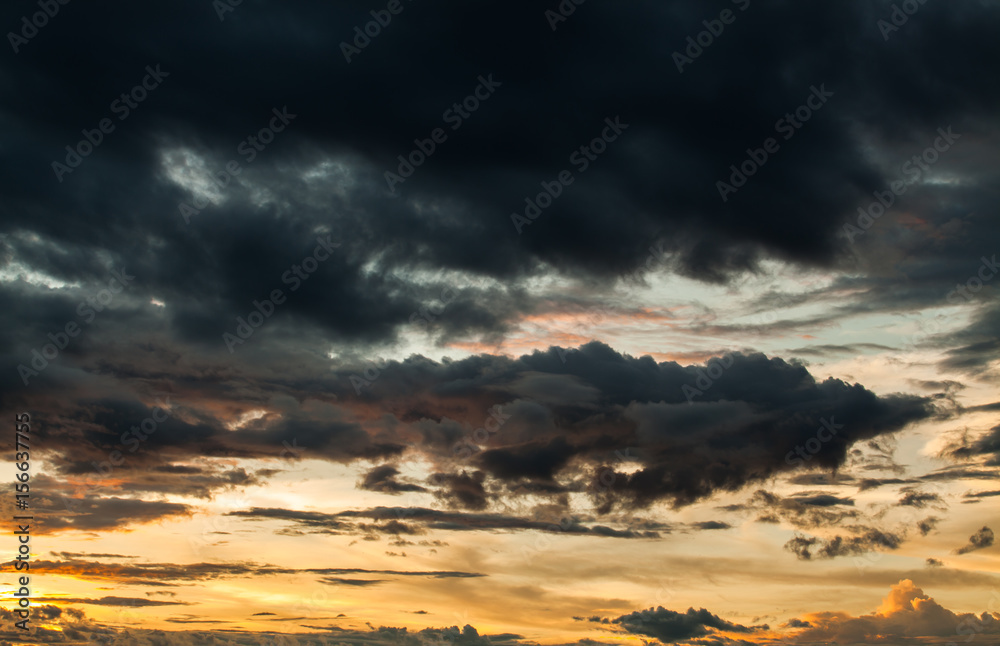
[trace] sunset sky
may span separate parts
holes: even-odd
[[[0,582],[0,645],[671,646],[1000,644],[1000,390],[1000,84],[1000,3],[995,0],[794,2],[790,0],[462,2],[267,0],[110,1],[10,0],[0,10],[8,49],[0,60],[0,409],[31,415],[30,511],[16,510],[14,428],[7,430],[4,566]],[[31,630],[17,629],[16,522],[30,512]]]

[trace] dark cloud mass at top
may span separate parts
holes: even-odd
[[[676,271],[717,281],[754,268],[761,257],[780,257],[805,265],[835,265],[844,250],[841,227],[888,185],[907,156],[931,144],[939,127],[953,126],[969,142],[991,134],[997,89],[973,77],[985,62],[1000,60],[1000,47],[991,36],[1000,10],[994,3],[929,4],[920,17],[935,29],[913,28],[886,45],[876,24],[881,6],[861,1],[819,6],[784,1],[750,7],[681,75],[670,53],[700,26],[704,8],[694,3],[643,2],[582,8],[553,33],[536,8],[496,2],[409,7],[348,65],[338,45],[370,17],[365,3],[248,2],[219,22],[210,3],[191,0],[158,7],[111,1],[85,10],[69,5],[5,68],[2,110],[12,136],[1,154],[5,258],[67,282],[105,280],[108,264],[123,264],[137,277],[130,293],[154,296],[169,304],[158,326],[178,339],[219,346],[220,330],[281,284],[281,276],[329,233],[341,245],[289,299],[264,334],[288,335],[301,328],[333,341],[391,339],[415,309],[440,293],[441,270],[495,279],[502,284],[479,294],[464,289],[446,320],[447,332],[466,336],[497,332],[537,305],[517,289],[529,276],[552,272],[607,280],[639,268],[652,241],[660,239]],[[934,243],[936,272],[955,262],[956,245],[997,231],[987,216],[989,167],[977,166],[961,186],[920,186],[904,196],[915,207],[936,202],[938,223],[965,219],[958,239]],[[520,236],[508,216],[569,164],[569,154],[599,134],[607,116],[629,123],[627,131]],[[745,187],[723,204],[714,184],[775,130],[776,121],[805,102],[815,84],[834,94]],[[145,65],[160,65],[168,75],[75,171],[58,181],[49,165],[110,113],[111,101],[145,77]],[[64,323],[76,302],[15,283],[5,285],[3,311],[12,320],[30,317],[43,329]],[[169,177],[219,172],[233,158],[245,168],[187,225],[177,209],[194,196]],[[449,139],[392,194],[382,175],[436,127],[445,127]],[[236,148],[286,105],[296,118],[249,164]],[[473,92],[483,74],[502,84],[456,131],[441,119],[444,111]],[[9,350],[38,342],[23,329],[4,343]],[[3,9],[3,24],[16,24],[22,11],[15,2]],[[776,14],[791,28],[773,27]],[[607,42],[594,48],[594,32]],[[149,311],[132,311],[138,323]]]

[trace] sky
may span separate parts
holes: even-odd
[[[1000,484],[1000,264],[1000,84],[1000,3],[994,0],[793,2],[789,0],[479,1],[176,0],[171,2],[12,0],[0,8],[7,49],[0,60],[0,409],[15,420],[0,474],[31,489],[0,496],[6,545],[0,588],[0,644],[184,646],[715,646],[855,644],[949,646],[1000,643]],[[20,550],[19,515],[30,515],[27,554]]]

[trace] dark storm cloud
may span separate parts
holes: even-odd
[[[614,484],[590,489],[605,508],[621,503],[645,505],[663,497],[685,505],[718,489],[732,490],[788,468],[787,454],[814,436],[822,418],[846,425],[812,460],[812,465],[831,468],[843,462],[850,443],[898,429],[931,413],[928,399],[895,395],[877,397],[862,387],[831,379],[818,384],[803,366],[759,355],[732,354],[732,365],[695,397],[690,393],[700,381],[698,367],[622,355],[603,344],[592,343],[575,350],[538,352],[514,360],[482,356],[437,365],[423,359],[388,363],[363,397],[402,418],[435,417],[434,404],[446,411],[456,395],[482,402],[480,411],[499,404],[510,417],[490,441],[490,447],[474,456],[479,467],[493,477],[505,481],[548,479],[575,472],[572,464],[601,466],[613,457],[615,451],[631,447],[640,469],[631,473],[595,471],[595,486],[598,475]],[[510,399],[524,393],[519,376],[526,373],[586,385],[592,394],[583,402],[542,405]],[[418,424],[426,437],[425,450],[448,451],[462,434],[441,422]],[[469,423],[482,424],[483,413],[478,411]],[[401,384],[410,388],[403,397]]]
[[[458,474],[437,473],[432,476],[432,481],[441,486],[435,495],[453,507],[462,508],[479,512],[488,506],[488,495],[483,485],[487,475],[481,471],[475,471],[470,474],[463,471]]]
[[[959,555],[965,554],[992,546],[994,542],[994,534],[993,530],[986,526],[984,526],[970,537],[968,544],[956,550],[955,553]]]
[[[534,443],[522,445],[515,448],[487,450],[479,456],[478,461],[489,471],[498,477],[507,480],[514,480],[520,478],[534,478],[551,480],[556,471],[563,468],[576,451],[563,437],[557,437],[546,443]]]
[[[520,281],[548,266],[569,274],[609,278],[639,268],[650,240],[665,239],[671,269],[712,281],[755,268],[765,254],[808,265],[831,265],[842,250],[841,225],[898,175],[868,155],[873,143],[893,161],[932,140],[938,128],[954,123],[967,141],[989,129],[999,93],[972,72],[1000,52],[992,36],[1000,11],[994,4],[930,5],[920,11],[935,30],[909,29],[898,37],[907,47],[887,46],[875,24],[879,9],[861,1],[820,7],[790,3],[752,8],[682,75],[670,55],[702,27],[703,6],[690,2],[587,6],[554,33],[538,8],[497,2],[416,7],[347,64],[338,43],[369,17],[364,4],[264,3],[241,7],[221,24],[203,2],[188,0],[163,8],[117,2],[68,11],[5,65],[3,112],[13,135],[0,160],[7,170],[0,185],[7,234],[3,256],[63,280],[95,283],[106,275],[109,259],[129,264],[142,281],[130,289],[166,301],[166,309],[132,306],[132,323],[219,348],[221,331],[282,283],[283,272],[313,251],[316,237],[333,233],[341,244],[245,346],[306,335],[333,340],[391,340],[415,311],[439,298],[447,279],[415,280],[412,269],[451,270],[502,280],[507,286],[464,290],[427,327],[434,332],[469,336],[498,334],[537,306]],[[570,152],[599,134],[606,118],[618,116],[630,126],[520,237],[508,217],[566,166]],[[720,200],[715,185],[811,94],[814,85],[835,94],[728,203]],[[111,101],[143,78],[145,65],[161,65],[168,76],[73,172],[58,183],[49,165],[109,113]],[[2,289],[4,316],[59,326],[74,315],[68,294],[41,295],[16,282]],[[193,196],[168,177],[182,170],[204,178],[234,158],[245,168],[187,225],[176,207]],[[989,203],[976,180],[961,186],[923,185],[904,196],[916,207],[937,203],[943,219],[967,204]],[[449,137],[397,192],[389,193],[382,173],[439,125]],[[250,163],[237,147],[285,105],[295,119]],[[470,94],[484,74],[500,86],[456,131],[443,121],[444,111]],[[11,333],[2,345],[21,354],[40,342],[26,331]],[[160,26],[184,18],[185,39],[177,39]],[[17,24],[22,11],[13,5],[3,11],[4,24]],[[758,33],[769,33],[769,48],[757,47]],[[551,68],[581,71],[552,76]],[[599,33],[607,47],[591,46]],[[448,46],[423,48],[428,39]],[[19,361],[8,357],[4,374]]]
[[[966,410],[970,412],[996,412],[1000,411],[1000,402],[995,402],[983,405],[968,407]]]
[[[227,468],[215,465],[177,469],[168,464],[165,468],[147,469],[128,469],[120,467],[102,475],[100,470],[94,470],[83,480],[72,477],[64,479],[41,473],[32,478],[38,486],[34,506],[40,517],[39,532],[57,532],[71,530],[101,530],[116,529],[191,514],[195,510],[191,505],[137,497],[146,494],[168,494],[209,499],[218,493],[261,483],[258,479],[241,468]],[[117,555],[104,555],[109,558]]]
[[[424,492],[428,490],[420,485],[401,482],[396,479],[400,472],[397,468],[391,465],[381,465],[370,470],[358,486],[362,489],[391,494],[399,494],[407,492]]]
[[[802,560],[809,560],[816,556],[823,559],[831,559],[843,556],[862,555],[873,551],[898,549],[903,541],[903,536],[874,529],[856,528],[860,535],[845,537],[838,535],[828,541],[815,537],[796,535],[785,544],[785,549],[794,553]]]
[[[104,558],[127,559],[140,558],[137,556],[114,554],[86,553],[62,552],[50,552],[51,556],[56,556],[64,559],[87,558]]]
[[[965,479],[971,479],[994,480],[998,477],[998,470],[972,468],[961,466],[954,466],[939,469],[919,477],[920,480],[933,481],[947,481]]]
[[[915,385],[925,390],[934,391],[946,391],[948,392],[957,391],[965,390],[968,386],[957,381],[951,380],[946,380],[942,381],[936,380],[909,380]],[[971,407],[967,410],[976,410],[983,407]]]
[[[937,494],[932,493],[911,491],[906,493],[899,500],[897,504],[900,506],[909,506],[919,508],[923,508],[928,506],[941,507],[946,506],[942,498]]]
[[[889,478],[865,478],[859,484],[859,491],[865,491],[888,485],[899,484],[910,484],[917,481],[911,479]]]
[[[395,536],[404,535],[417,535],[425,533],[423,528],[394,520],[390,520],[381,525],[360,523],[356,527],[367,535],[365,536],[383,534]],[[401,543],[404,539],[397,539]]]
[[[700,522],[692,523],[692,527],[702,530],[728,529],[732,527],[729,523],[718,521],[704,521]]]
[[[726,621],[704,609],[689,608],[686,612],[677,612],[660,607],[635,612],[612,619],[598,620],[602,623],[621,626],[627,632],[654,638],[665,644],[670,644],[715,634],[719,631],[723,632],[750,633],[768,628],[766,626],[750,627]]]
[[[327,532],[329,527],[360,530],[370,535],[385,534],[393,535],[406,534],[419,534],[427,530],[462,531],[517,531],[532,530],[548,532],[623,538],[660,538],[661,532],[669,533],[670,527],[657,523],[633,523],[634,527],[613,528],[605,525],[584,524],[594,519],[560,518],[544,520],[490,513],[472,513],[409,507],[377,507],[372,509],[324,514],[316,512],[298,512],[289,510],[257,508],[232,512],[227,515],[259,520],[275,518],[294,521],[298,527],[316,532]],[[353,525],[350,520],[358,518],[372,519],[384,523],[380,526],[361,523]]]
[[[190,515],[194,510],[188,505],[163,501],[116,497],[86,496],[79,498],[43,494],[35,497],[36,508],[40,516],[38,531],[43,534],[73,530],[88,531],[117,530],[122,529],[129,525],[137,525],[182,516]]]
[[[51,406],[35,417],[44,421],[37,432],[53,450],[53,462],[60,473],[99,479],[125,477],[135,482],[135,490],[207,497],[218,491],[260,484],[265,477],[238,468],[225,470],[214,466],[176,468],[174,461],[218,457],[301,458],[306,450],[336,461],[349,462],[359,459],[376,459],[397,456],[406,448],[400,442],[383,441],[368,434],[356,420],[346,420],[344,412],[322,401],[322,395],[311,394],[308,384],[292,391],[308,396],[311,401],[301,403],[280,398],[291,389],[264,376],[256,382],[242,387],[229,386],[217,393],[233,411],[203,410],[205,401],[194,386],[186,403],[173,399],[170,417],[156,427],[154,433],[136,435],[140,422],[150,416],[152,409],[135,400],[94,401],[87,398],[72,404],[40,394]],[[267,397],[271,406],[279,405],[281,415],[251,423],[234,433],[229,416],[235,417],[256,396]],[[201,377],[180,370],[159,380],[175,379],[185,387]],[[210,377],[202,388],[212,389]],[[119,383],[131,383],[125,377]]]
[[[931,516],[917,522],[917,528],[921,536],[925,536],[933,530],[941,520],[940,518]]]
[[[324,583],[330,585],[344,585],[356,587],[365,587],[377,585],[385,582],[386,581],[376,579],[372,580],[362,579],[350,579],[334,577],[323,577],[319,579],[321,583]]]
[[[1000,357],[1000,308],[994,304],[990,307],[981,309],[968,327],[948,336],[944,341],[949,346],[948,355],[941,363],[942,368],[963,373],[975,377],[985,376],[989,365]]]
[[[197,356],[178,364],[151,357],[145,371],[156,371],[159,384],[173,383],[170,417],[142,442],[124,434],[152,412],[139,398],[50,397],[39,390],[40,434],[55,466],[66,475],[105,473],[134,482],[138,491],[203,496],[256,483],[259,476],[244,470],[202,466],[197,474],[175,466],[207,457],[288,459],[314,458],[347,463],[418,454],[437,464],[438,483],[409,484],[384,463],[362,479],[362,485],[390,492],[401,485],[417,495],[419,486],[467,509],[480,510],[499,490],[515,496],[587,491],[603,510],[647,506],[661,499],[684,506],[718,491],[732,491],[800,466],[795,449],[814,441],[825,420],[839,429],[806,464],[829,471],[843,464],[851,444],[893,432],[934,414],[933,399],[904,395],[876,395],[862,386],[834,379],[817,382],[805,366],[758,354],[731,354],[729,367],[706,387],[703,368],[621,354],[599,342],[566,351],[555,347],[514,358],[486,354],[439,362],[417,356],[385,363],[376,380],[357,397],[349,382],[353,367],[332,371],[327,360],[317,357],[296,359],[293,372],[286,358],[271,366],[248,365],[245,373]],[[561,381],[588,395],[583,399],[553,399],[553,385]],[[249,408],[267,410],[263,417],[238,424]],[[130,379],[103,377],[109,387],[137,383]],[[485,424],[485,447],[471,443]],[[532,384],[544,384],[538,400],[533,397]],[[622,469],[623,457],[635,468]]]
[[[968,492],[962,496],[965,498],[973,498],[977,499],[984,498],[988,498],[1000,496],[1000,490],[989,490],[991,491],[972,492]]]
[[[986,457],[984,464],[988,466],[1000,466],[1000,425],[992,428],[985,434],[974,440],[963,438],[961,444],[950,448],[947,452],[954,457],[964,459]]]
[[[228,515],[248,518],[257,520],[272,519],[293,521],[298,526],[322,533],[339,533],[343,530],[351,529],[352,525],[339,521],[334,516],[320,512],[300,511],[272,508],[266,509],[252,508],[254,509],[229,512]]]
[[[488,576],[484,574],[455,571],[409,571],[387,570],[372,570],[353,568],[313,568],[300,570],[306,572],[322,574],[384,574],[398,576],[404,576],[423,577],[440,579],[453,578],[476,578]]]
[[[843,473],[818,473],[817,472],[800,474],[787,478],[790,484],[814,486],[828,486],[854,484],[856,480],[854,477]]]
[[[205,581],[221,578],[228,578],[306,574],[314,574],[323,577],[355,575],[407,577],[420,577],[440,579],[453,578],[475,578],[487,576],[483,574],[458,571],[410,571],[351,568],[287,568],[249,562],[169,564],[163,563],[106,563],[76,559],[68,559],[59,561],[40,560],[35,562],[38,568],[44,568],[47,572],[91,580],[113,580],[123,583],[151,586],[160,585],[172,585],[178,582]]]
[[[799,529],[814,529],[818,527],[830,527],[842,525],[846,522],[856,520],[862,513],[854,507],[854,500],[847,498],[839,498],[825,493],[805,492],[797,496],[785,498],[765,490],[757,490],[746,503],[722,507],[726,511],[754,511],[758,514],[757,521],[774,523],[784,521]]]
[[[797,503],[801,505],[824,507],[829,507],[841,505],[846,506],[854,506],[854,500],[847,498],[839,498],[835,496],[827,494],[796,494],[794,498],[788,500],[788,502]]]
[[[92,605],[112,606],[121,607],[152,607],[159,606],[192,605],[186,602],[166,601],[160,601],[142,598],[116,597],[108,596],[98,599],[59,597],[43,597],[36,599],[41,602],[53,602]]]

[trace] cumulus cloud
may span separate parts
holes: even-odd
[[[590,620],[618,626],[626,632],[653,638],[664,644],[671,644],[708,636],[717,637],[730,633],[746,634],[761,630],[766,630],[768,626],[746,626],[726,621],[703,608],[698,610],[690,608],[685,612],[679,612],[666,609],[661,606],[635,612],[610,619],[594,617]]]
[[[909,579],[904,579],[894,586],[877,611],[856,617],[840,612],[818,612],[807,615],[801,620],[809,626],[795,634],[795,642],[805,644],[832,643],[874,643],[887,640],[900,644],[943,643],[948,640],[957,641],[957,637],[981,635],[991,637],[1000,634],[1000,612],[984,612],[980,615],[953,612],[943,607],[927,595]],[[996,608],[995,602],[990,608]]]

